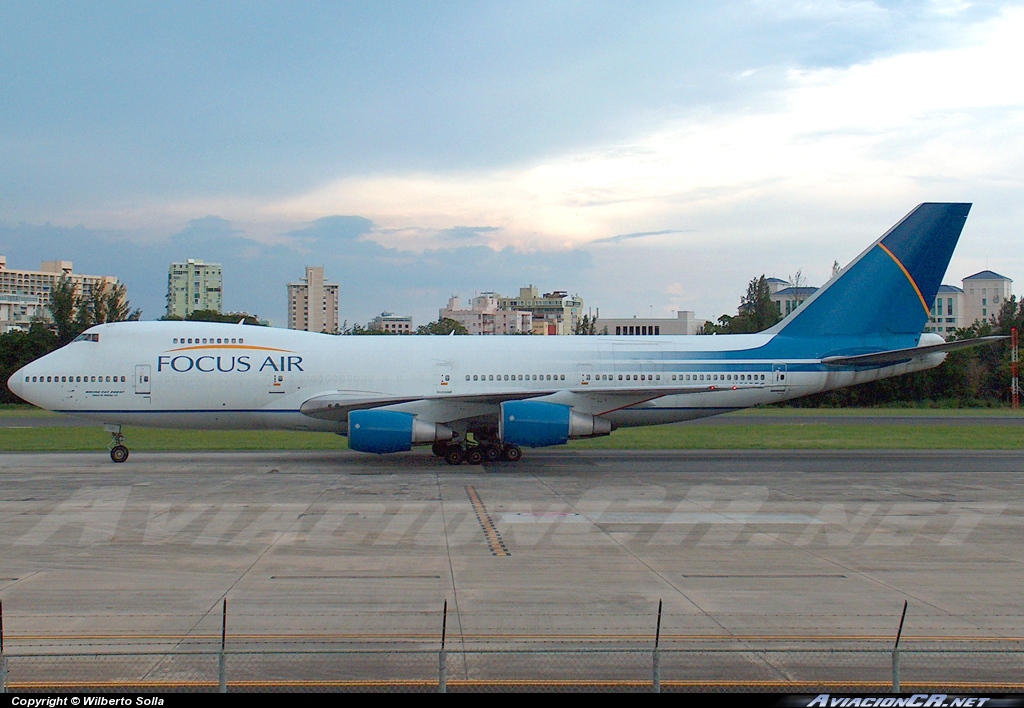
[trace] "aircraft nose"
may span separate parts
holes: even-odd
[[[23,398],[22,394],[24,390],[24,379],[25,381],[27,367],[23,367],[17,371],[8,379],[7,384],[8,388],[18,397]]]

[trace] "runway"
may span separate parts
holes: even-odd
[[[652,637],[658,600],[664,601],[663,641],[680,643],[695,638],[885,638],[894,636],[904,600],[910,603],[904,635],[913,638],[975,637],[992,639],[1024,637],[1024,485],[1024,452],[816,452],[782,451],[580,452],[536,450],[517,465],[451,467],[425,453],[378,457],[349,453],[134,453],[126,465],[113,465],[106,454],[0,454],[0,591],[9,648],[207,643],[220,636],[222,598],[228,598],[228,631],[234,641],[260,644],[401,642],[409,646],[436,646],[444,601],[448,600],[448,636],[466,648],[529,642],[637,644]]]

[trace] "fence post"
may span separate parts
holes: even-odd
[[[0,600],[0,694],[5,694],[7,691],[7,659],[4,653],[4,640],[3,617],[3,607],[2,600]]]
[[[220,693],[227,693],[226,664],[226,657],[225,653],[226,643],[226,611],[227,601],[225,596],[223,601],[222,612],[222,633],[218,664],[218,680]]]
[[[445,643],[446,637],[447,601],[445,598],[443,611],[441,645],[439,653],[438,684],[438,693],[447,693],[446,677],[447,673],[447,667]]]
[[[659,647],[660,639],[660,629],[662,614],[662,599],[659,600],[656,628],[656,634],[652,658],[652,692],[657,693],[661,693],[660,678],[660,651]]]
[[[900,693],[900,660],[898,647],[895,647],[892,652],[892,693]]]
[[[905,601],[902,614],[892,653],[892,693],[900,693],[900,663],[899,644],[906,615],[908,603]]]

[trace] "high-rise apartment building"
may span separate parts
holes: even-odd
[[[172,263],[169,271],[167,297],[167,315],[174,317],[186,317],[195,310],[211,310],[222,313],[222,268],[220,263],[207,263],[198,259],[188,259],[183,263]]]
[[[0,255],[0,333],[18,329],[27,330],[33,320],[53,321],[50,309],[50,293],[61,277],[67,277],[76,287],[77,293],[87,298],[96,292],[118,286],[118,279],[113,276],[86,275],[74,273],[72,261],[43,261],[38,271],[14,269],[7,269],[6,256]]]
[[[324,267],[306,267],[306,278],[300,282],[288,284],[288,303],[289,329],[333,333],[338,331],[339,294],[339,285],[335,283],[324,283]]]

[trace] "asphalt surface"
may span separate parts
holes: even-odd
[[[436,636],[443,602],[449,605],[448,632],[485,644],[520,637],[649,636],[658,599],[664,600],[664,635],[892,635],[904,600],[911,603],[905,633],[923,636],[1024,637],[1024,481],[1024,452],[529,452],[520,464],[453,468],[423,453],[378,457],[349,453],[134,453],[126,465],[113,465],[105,454],[0,454],[0,587],[9,646],[19,635],[48,637],[51,645],[99,635],[205,637],[219,634],[221,599],[230,599],[232,632],[240,635],[317,634],[344,636]]]

